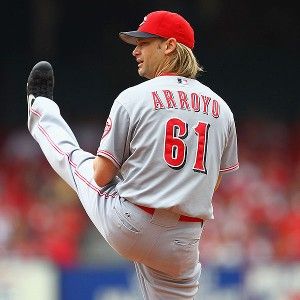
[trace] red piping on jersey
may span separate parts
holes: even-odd
[[[117,160],[111,153],[104,150],[99,150],[97,153],[97,155],[101,155],[101,154],[107,158],[113,161],[113,163],[117,165],[120,169],[121,165]]]
[[[117,192],[111,193],[113,194],[103,192],[97,187],[95,186],[86,179],[83,175],[79,173],[77,169],[77,165],[72,161],[70,155],[61,150],[58,146],[58,145],[55,144],[46,131],[41,125],[37,125],[39,129],[46,138],[50,144],[56,151],[62,155],[66,155],[68,159],[69,163],[75,170],[74,172],[77,177],[81,180],[89,187],[99,194],[101,196],[110,197],[115,197],[117,194]],[[41,115],[41,114],[31,108],[30,107],[30,111],[34,114],[38,116],[40,119]]]
[[[238,168],[239,167],[239,163],[236,164],[230,167],[224,169],[220,169],[220,172],[224,172],[233,170]]]

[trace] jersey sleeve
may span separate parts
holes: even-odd
[[[222,155],[221,161],[220,172],[222,173],[234,171],[238,169],[239,167],[238,157],[237,144],[237,140],[236,129],[235,124],[233,118],[229,129],[229,133],[227,143]]]
[[[109,117],[106,122],[106,124],[100,143],[100,145],[97,151],[97,155],[106,157],[112,161],[117,168],[120,168],[125,160],[129,157],[129,138],[128,140],[129,133],[129,126],[130,120],[129,115],[126,109],[116,99],[110,111]]]

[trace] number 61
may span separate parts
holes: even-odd
[[[186,161],[187,149],[186,143],[184,141],[188,134],[188,124],[182,120],[178,118],[172,118],[167,121],[165,128],[164,156],[164,160],[171,168],[176,169],[181,169],[184,165]],[[197,136],[197,147],[195,155],[195,160],[193,168],[194,172],[199,172],[207,174],[206,163],[206,155],[207,149],[208,133],[210,125],[206,123],[202,122],[198,122],[197,126],[193,127],[195,135]]]

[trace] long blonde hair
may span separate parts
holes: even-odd
[[[199,64],[194,54],[191,49],[186,46],[182,44],[177,42],[176,49],[171,55],[167,57],[166,61],[162,64],[162,68],[160,69],[159,74],[172,72],[179,76],[190,78],[196,78],[197,74],[203,71],[203,67],[199,65]]]

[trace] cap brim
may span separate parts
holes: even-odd
[[[131,31],[127,32],[121,32],[119,33],[119,37],[125,42],[129,44],[136,45],[137,43],[137,39],[140,38],[158,38],[159,36],[153,34],[137,31]]]

